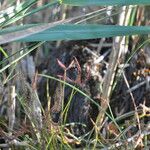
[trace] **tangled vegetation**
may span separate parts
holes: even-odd
[[[2,0],[0,3],[1,7],[0,14],[0,97],[0,149],[50,150],[57,149],[108,149],[144,149],[148,150],[150,146],[150,41],[149,37],[150,31],[150,0],[110,0],[106,1],[102,0],[19,0]]]

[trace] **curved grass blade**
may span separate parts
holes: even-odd
[[[98,6],[103,6],[116,5],[120,6],[127,5],[150,5],[150,0],[63,0],[62,3],[75,6],[89,6],[93,5]]]
[[[78,92],[84,96],[94,104],[94,105],[98,107],[98,108],[103,110],[103,108],[89,96],[85,93],[75,86],[68,83],[64,81],[49,75],[42,74],[38,74],[38,76],[43,77],[57,81],[64,84],[69,87],[71,87],[74,91]],[[117,123],[112,115],[110,115],[106,110],[105,113],[112,121],[112,123],[113,121],[119,130],[120,131],[121,131],[118,125],[117,124]]]

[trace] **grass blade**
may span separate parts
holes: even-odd
[[[28,29],[26,29],[18,27],[14,28],[18,31],[12,33],[11,34],[11,30],[5,30],[5,32],[4,33],[2,29],[0,32],[1,36],[0,37],[0,44],[6,43],[11,41],[15,41],[17,40],[23,42],[43,41],[47,41],[66,40],[74,40],[89,39],[93,39],[107,37],[121,36],[136,35],[141,35],[146,34],[146,35],[150,33],[150,26],[123,26],[105,25],[87,24],[82,25],[84,24],[71,25],[73,24],[58,25],[58,23],[53,23],[51,26],[50,24],[39,26],[35,25],[35,27],[34,28],[33,24],[31,28],[27,28],[28,26],[24,27]],[[48,27],[46,28],[39,28],[42,27]],[[12,38],[13,39],[7,40],[10,38]],[[11,37],[10,34],[13,36]],[[20,35],[18,34],[19,32],[20,34]]]
[[[33,1],[29,0],[31,1],[28,0],[28,1],[20,3],[18,6],[14,5],[16,6],[12,6],[4,11],[0,14],[0,27],[3,27],[15,22],[24,17],[25,14],[30,7],[36,3],[36,0],[31,0]],[[5,17],[6,16],[8,17]]]
[[[89,6],[93,5],[98,6],[102,6],[117,5],[121,6],[126,5],[148,5],[150,4],[150,0],[105,0],[107,1],[101,0],[63,0],[62,3],[71,5],[76,6]]]

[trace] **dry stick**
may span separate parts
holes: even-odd
[[[21,81],[20,87],[19,88],[21,96],[22,98],[23,96],[23,104],[25,112],[28,117],[29,118],[35,132],[37,140],[39,141],[37,142],[41,142],[41,137],[42,121],[42,114],[41,109],[42,107],[40,101],[38,97],[37,92],[33,84],[32,88],[31,85],[27,82],[25,76],[24,78],[24,74],[20,72],[18,76],[20,81]]]
[[[64,94],[64,90],[63,86],[59,81],[58,84],[56,88],[56,90],[54,96],[54,104],[52,108],[51,107],[51,112],[52,114],[56,113],[60,113],[60,112],[64,110],[62,110],[63,108],[62,109],[63,104]],[[61,118],[60,118],[62,122],[62,117],[63,117],[61,113]]]
[[[100,54],[101,50],[106,39],[107,38],[102,38],[99,42],[97,49],[97,53]]]
[[[132,102],[134,106],[135,112],[135,114],[137,121],[139,129],[139,133],[141,133],[141,129],[140,120],[138,115],[138,111],[136,105],[134,97],[132,93],[133,92],[129,92],[130,96],[131,96]],[[126,77],[124,73],[123,74],[124,80],[128,88],[129,90],[130,88],[130,87]],[[139,141],[137,141],[136,145],[134,147],[135,149],[138,145],[140,141],[140,143],[142,143],[142,139]]]
[[[14,129],[15,117],[15,113],[16,101],[15,96],[16,98],[15,87],[16,86],[10,86],[10,96],[8,100],[8,113],[7,111],[8,115],[8,121],[9,135],[10,137],[12,135],[13,127]]]
[[[139,139],[139,136],[142,140],[144,136],[149,136],[150,135],[150,131],[148,130],[149,131],[146,130],[142,132],[143,133],[138,132],[133,136],[127,139],[128,140],[124,142],[120,142],[116,143],[109,147],[102,149],[100,150],[107,150],[105,149],[109,150],[116,149],[120,149],[118,148],[122,146],[125,147],[126,143],[131,143],[132,142],[136,143],[138,137]]]
[[[110,56],[109,60],[109,64],[106,76],[105,77],[103,84],[101,99],[101,105],[102,109],[99,112],[96,122],[98,129],[99,130],[101,129],[103,120],[104,120],[105,113],[108,107],[110,101],[110,97],[112,89],[112,84],[113,86],[114,78],[116,73],[117,65],[118,67],[120,57],[123,49],[122,49],[120,44],[122,43],[122,39],[124,39],[121,37],[118,37],[114,38],[113,46]],[[122,12],[119,17],[119,25],[123,25],[124,24],[125,16],[125,11],[123,11],[127,8],[125,7],[126,6],[122,7]]]
[[[29,147],[29,144],[26,142],[20,142],[16,140],[12,140],[12,141],[6,144],[0,144],[0,148],[9,148],[14,146],[17,147]]]
[[[103,109],[104,110],[100,110],[100,111],[97,118],[97,125],[99,130],[101,129],[101,125],[103,121],[105,114],[105,112],[108,107],[110,101],[109,99],[111,92],[114,79],[116,73],[116,69],[118,65],[118,63],[120,56],[120,50],[118,45],[120,40],[120,38],[116,37],[118,38],[116,38],[118,42],[114,43],[115,45],[112,50],[111,54],[110,55],[110,60],[106,76],[104,80],[102,95],[101,102],[101,106]]]

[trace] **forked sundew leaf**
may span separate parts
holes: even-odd
[[[58,59],[57,58],[57,62],[60,67],[65,70],[67,69],[65,65]]]

